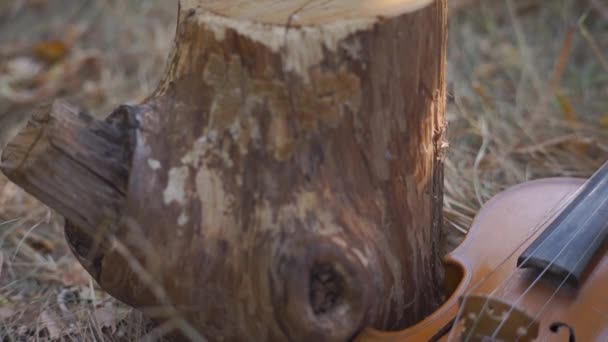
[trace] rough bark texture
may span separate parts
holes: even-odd
[[[5,174],[12,180],[41,201],[48,204],[68,219],[68,230],[75,230],[68,235],[70,246],[76,249],[75,253],[88,270],[98,279],[100,269],[93,267],[99,263],[102,252],[110,247],[110,238],[121,216],[121,209],[124,205],[128,182],[134,134],[133,117],[129,107],[121,106],[103,122],[97,121],[86,113],[62,101],[57,101],[50,107],[37,110],[27,124],[4,151],[1,166]]]
[[[181,0],[175,46],[164,79],[147,101],[114,115],[123,122],[122,148],[107,151],[107,155],[128,155],[123,170],[62,149],[60,155],[20,154],[22,159],[43,158],[50,165],[68,155],[86,170],[108,167],[96,173],[87,189],[67,177],[57,179],[19,163],[3,164],[3,170],[14,180],[66,216],[68,241],[100,285],[117,298],[146,311],[159,320],[173,319],[176,314],[211,340],[347,340],[367,326],[391,330],[404,328],[426,317],[441,301],[440,228],[441,221],[447,15],[447,1],[392,1],[393,5],[365,4],[359,9],[346,1],[269,1],[256,2]],[[79,191],[84,201],[99,201],[99,207],[116,208],[110,221],[92,207],[78,214],[63,197],[66,191]],[[113,242],[95,248],[91,237],[110,224]],[[101,157],[104,151],[84,137],[73,142]],[[39,188],[51,182],[66,190],[44,196]],[[99,182],[125,173],[126,186]],[[6,156],[29,144],[16,138],[7,149]],[[120,206],[96,197],[111,189]],[[72,130],[91,132],[91,127],[83,126]],[[158,310],[170,301],[174,309]],[[62,139],[58,145],[74,145]]]

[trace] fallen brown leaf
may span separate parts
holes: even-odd
[[[37,234],[33,232],[28,233],[23,229],[18,229],[16,233],[19,238],[24,240],[31,248],[43,254],[50,254],[55,250],[56,246],[55,242],[54,242],[43,236]]]
[[[0,251],[0,277],[2,274],[3,267],[4,261],[4,255],[2,251]]]
[[[34,77],[42,71],[43,67],[40,63],[29,57],[21,56],[8,60],[4,66],[3,74],[0,75],[0,78],[4,80],[8,83],[20,82],[32,79]]]
[[[579,122],[578,115],[575,110],[567,96],[557,92],[556,97],[558,102],[564,114],[564,117],[571,127],[575,128]]]
[[[65,57],[69,53],[69,48],[67,44],[60,40],[52,40],[35,44],[33,48],[35,56],[40,59],[48,63],[54,63],[59,61]]]
[[[95,320],[101,329],[109,329],[113,335],[116,331],[118,323],[126,318],[128,314],[128,310],[114,307],[110,304],[105,305],[105,306],[95,309],[94,314]]]
[[[493,63],[482,63],[476,67],[474,71],[474,75],[476,78],[483,79],[488,78],[493,76],[498,72],[499,68],[497,64]]]
[[[14,307],[12,305],[8,304],[9,305],[1,305],[0,308],[0,321],[4,321],[9,319],[14,316],[16,311]]]
[[[62,330],[59,324],[56,319],[49,314],[48,311],[43,311],[40,316],[39,321],[41,327],[43,331],[45,328],[48,333],[48,338],[52,340],[56,340],[62,336]]]
[[[600,125],[605,128],[608,128],[608,113],[607,113],[603,115],[602,115],[599,120]]]
[[[88,286],[89,282],[90,276],[78,261],[74,261],[66,266],[62,273],[61,279],[63,284],[68,287],[75,286]]]

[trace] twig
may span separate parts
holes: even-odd
[[[516,38],[523,57],[525,61],[525,65],[524,70],[531,76],[534,87],[538,94],[542,94],[542,83],[539,76],[536,72],[535,64],[532,61],[532,57],[522,28],[517,18],[515,7],[512,0],[506,0],[506,3],[509,14],[510,19],[515,32]]]
[[[4,263],[4,255],[2,251],[0,251],[0,275],[1,277]]]
[[[154,342],[159,341],[163,337],[167,336],[176,326],[176,322],[172,319],[155,328],[143,336],[141,340],[144,342]]]
[[[480,120],[480,127],[482,140],[482,144],[480,148],[476,157],[473,170],[474,176],[474,186],[475,192],[479,205],[481,206],[485,203],[481,194],[481,184],[479,172],[479,167],[484,158],[490,143],[490,141],[488,137],[489,135],[487,122],[482,118]]]
[[[468,230],[462,227],[455,222],[450,220],[449,219],[450,226],[454,228],[456,230],[463,235],[467,235],[468,234]]]
[[[578,26],[581,34],[585,39],[590,46],[596,57],[607,73],[608,71],[608,61],[595,41],[588,30],[585,27],[584,23],[589,13],[585,13],[578,21]]]
[[[11,259],[14,260],[19,252],[20,249],[27,238],[31,232],[41,225],[43,221],[40,221],[35,224],[29,229],[28,230],[20,240],[15,249],[15,251]]]
[[[558,145],[569,142],[575,141],[589,143],[591,139],[583,138],[576,134],[570,134],[550,139],[535,145],[519,148],[514,150],[513,153],[524,154],[530,154],[534,153],[543,152],[546,148]]]
[[[553,77],[550,86],[551,92],[553,93],[557,92],[568,63],[571,52],[574,35],[575,31],[574,27],[569,27],[564,38],[564,41],[561,48],[558,60],[555,67]]]

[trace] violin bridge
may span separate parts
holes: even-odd
[[[539,323],[522,311],[504,302],[489,297],[472,295],[462,297],[460,301],[462,306],[462,317],[464,322],[463,341],[523,341],[521,342],[533,341],[537,338],[539,330]]]

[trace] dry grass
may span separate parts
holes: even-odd
[[[446,252],[459,243],[479,208],[492,196],[507,187],[530,179],[549,176],[568,176],[587,177],[608,158],[608,22],[603,8],[593,8],[594,1],[559,0],[543,1],[487,0],[472,8],[466,8],[451,18],[450,51],[449,155],[446,164]],[[0,2],[0,117],[24,113],[34,100],[64,96],[100,115],[107,114],[116,104],[135,101],[148,94],[162,71],[173,33],[175,4],[167,1],[44,1],[48,7],[32,8],[37,1]],[[0,177],[0,341],[44,340],[67,331],[64,340],[87,341],[140,340],[150,331],[141,315],[118,304],[97,288],[71,255],[64,242],[60,222],[53,213]],[[71,32],[79,32],[74,44],[60,62],[42,65],[37,74],[43,81],[20,80],[19,90],[28,89],[32,99],[15,98],[2,79],[7,64],[25,54],[35,42],[68,37]],[[69,68],[81,62],[84,55],[94,60],[93,77],[89,68]],[[53,85],[39,93],[40,82]]]
[[[118,104],[138,101],[152,90],[163,69],[174,32],[175,4],[169,1],[90,1],[70,0],[0,2],[0,124],[17,120],[35,103],[62,96],[100,116],[106,115]],[[86,272],[82,269],[65,244],[60,220],[49,210],[0,176],[0,341],[44,341],[61,335],[63,340],[86,341],[131,341],[144,339],[152,330],[140,314],[121,305],[98,289]],[[73,45],[65,46],[65,54],[57,61],[48,61],[57,39],[67,41],[74,40]],[[41,43],[50,43],[46,50],[38,51],[39,59],[31,59],[32,48]]]
[[[481,205],[498,192],[510,186],[535,178],[554,176],[587,177],[608,159],[608,126],[606,122],[608,110],[608,68],[604,63],[608,49],[608,22],[591,6],[593,2],[577,1],[523,1],[505,0],[481,3],[474,9],[467,9],[452,17],[450,34],[449,77],[451,96],[448,113],[450,149],[446,167],[446,190],[445,209],[448,222],[454,231],[464,233]],[[452,248],[460,239],[451,234],[452,239],[446,248]]]

